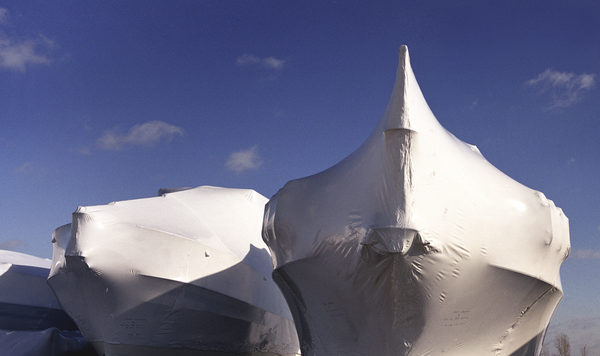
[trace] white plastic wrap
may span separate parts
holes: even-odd
[[[118,202],[100,206],[80,207],[73,215],[73,223],[55,230],[53,261],[49,282],[64,307],[101,355],[174,355],[179,354],[234,355],[296,355],[299,349],[291,314],[283,297],[271,278],[271,257],[260,235],[262,216],[267,199],[252,190],[200,187],[192,189],[164,194],[158,197]]]
[[[271,200],[265,209],[263,237],[271,250],[275,266],[274,278],[286,296],[298,328],[303,356],[366,355],[539,355],[545,329],[562,295],[559,268],[570,249],[568,221],[563,212],[542,194],[514,181],[485,160],[476,147],[462,142],[442,127],[429,109],[411,69],[407,47],[402,46],[395,86],[385,114],[370,137],[358,150],[336,165],[316,175],[288,182]]]
[[[12,251],[0,250],[0,329],[13,331],[18,330],[43,330],[47,328],[55,327],[66,330],[76,330],[76,326],[64,312],[46,282],[51,262],[50,260]]]
[[[63,311],[46,281],[50,268],[51,260],[11,251],[0,250],[0,355],[21,356],[59,355],[67,354],[72,355],[90,355],[91,348],[82,337],[73,321]]]

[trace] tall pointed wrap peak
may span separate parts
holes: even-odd
[[[385,130],[392,129],[407,129],[415,131],[419,131],[439,125],[428,105],[417,82],[411,66],[408,48],[405,44],[399,47],[399,58],[396,79],[391,98],[389,102],[385,113],[380,124],[381,129]]]

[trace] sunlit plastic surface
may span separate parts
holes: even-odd
[[[442,127],[429,109],[411,69],[407,47],[401,49],[395,86],[385,114],[369,138],[358,150],[336,165],[316,175],[288,182],[269,202],[265,211],[263,237],[271,250],[275,267],[274,278],[284,293],[294,316],[304,356],[425,355],[538,355],[545,330],[562,294],[559,269],[570,249],[568,221],[563,212],[542,194],[515,181],[498,170],[484,158],[476,147],[462,142]]]

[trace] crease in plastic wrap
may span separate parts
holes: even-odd
[[[490,164],[475,147],[459,140],[440,125],[427,105],[411,69],[407,47],[401,46],[395,86],[385,114],[366,142],[356,151],[334,166],[318,174],[289,182],[266,204],[262,236],[271,250],[275,268],[273,276],[285,295],[295,320],[303,356],[360,355],[503,355],[522,356],[539,355],[545,330],[562,294],[559,269],[570,250],[568,220],[560,208],[542,194],[515,181]]]
[[[252,190],[203,186],[181,191],[169,189],[159,197],[116,202],[107,205],[79,207],[73,215],[73,223],[57,229],[53,237],[53,262],[49,282],[60,302],[100,354],[157,355],[295,355],[299,353],[298,341],[291,314],[281,293],[271,278],[272,264],[268,250],[261,238],[261,224],[266,198]]]

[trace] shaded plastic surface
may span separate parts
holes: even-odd
[[[51,260],[11,251],[0,250],[0,329],[9,330],[42,330],[53,327],[65,330],[76,330],[77,328],[73,321],[63,311],[46,281],[50,268]]]
[[[542,194],[513,180],[488,163],[476,147],[460,141],[440,125],[428,107],[411,70],[407,47],[400,47],[399,67],[393,92],[385,114],[370,137],[358,150],[336,165],[316,175],[288,182],[269,202],[265,209],[263,237],[271,250],[275,267],[274,276],[290,305],[299,335],[303,355],[539,355],[545,329],[563,293],[558,269],[570,250],[568,220],[561,210]]]
[[[18,305],[55,309],[60,310],[60,306],[54,295],[46,283],[46,279],[48,275],[51,263],[50,260],[12,251],[0,250],[0,303],[6,303]]]
[[[61,330],[77,330],[77,326],[74,323],[63,310],[59,309],[31,306],[26,306],[18,304],[8,303],[0,303],[0,325],[3,330],[43,330],[48,328],[55,327]]]
[[[32,331],[28,330],[22,331],[14,331],[0,330],[0,354],[14,356],[93,356],[97,355],[91,345],[84,339],[79,331],[67,331],[54,328],[49,328],[41,331]]]
[[[119,202],[101,206],[81,207],[73,214],[73,224],[58,228],[54,234],[53,264],[49,282],[65,309],[101,354],[116,355],[122,352],[144,355],[150,351],[165,354],[204,354],[208,352],[292,355],[298,353],[299,345],[291,315],[283,297],[271,278],[271,258],[260,234],[265,198],[252,190],[200,187],[164,194],[159,197]]]

